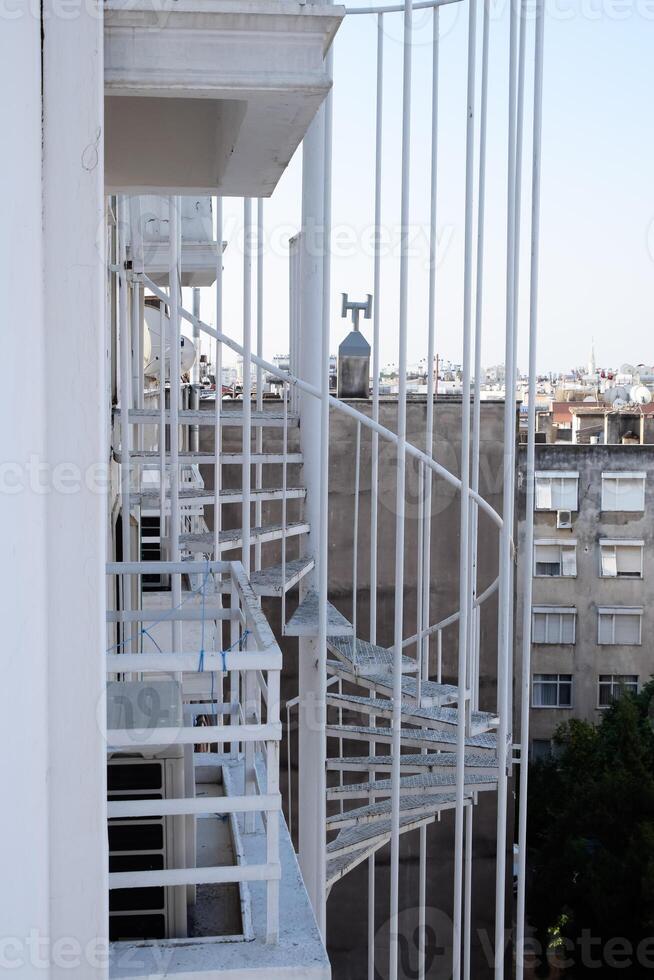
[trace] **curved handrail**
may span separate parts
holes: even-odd
[[[392,443],[398,444],[399,437],[383,425],[344,402],[330,395],[329,402],[337,410],[351,417]],[[263,359],[254,354],[250,354],[252,363],[278,378],[319,399],[323,396],[317,387]],[[220,331],[210,326],[180,305],[178,312],[181,317],[239,355],[243,355],[243,347]],[[407,442],[406,447],[407,454],[420,461],[456,489],[461,490],[461,480],[426,453]],[[468,487],[468,495],[489,517],[500,530],[503,525],[502,517],[495,510],[479,493]],[[138,277],[162,302],[168,302],[168,295],[144,274]]]
[[[404,4],[396,4],[389,6],[375,6],[358,8],[346,7],[346,14],[380,14],[404,12],[405,8]],[[412,4],[412,10],[428,9],[455,3],[461,2],[461,0],[421,0]]]
[[[426,628],[422,631],[404,640],[402,644],[402,648],[413,645],[420,639],[434,634],[457,622],[460,617],[460,609],[459,610],[435,624]],[[483,604],[488,598],[496,592],[499,586],[499,576],[473,601],[473,607],[477,608]]]

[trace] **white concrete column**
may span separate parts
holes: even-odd
[[[102,11],[93,2],[75,6],[75,17],[64,17],[55,0],[43,0],[44,127],[44,180],[45,386],[47,457],[54,473],[64,476],[46,497],[48,702],[50,930],[52,943],[65,940],[81,950],[78,967],[64,961],[52,964],[49,976],[96,980],[107,975],[100,952],[107,934],[106,753],[102,696],[104,691],[106,491],[99,476],[109,460],[104,424],[104,289],[103,42]]]
[[[323,922],[325,897],[322,891],[320,868],[324,835],[324,771],[323,740],[318,721],[323,707],[319,706],[320,679],[318,641],[312,638],[299,638],[299,777],[298,781],[299,861],[305,884],[319,925]],[[302,210],[302,232],[300,240],[300,377],[321,388],[321,344],[323,285],[324,165],[325,112],[321,107],[303,141]],[[303,392],[300,397],[301,428],[300,433],[304,462],[303,475],[307,491],[305,511],[311,529],[307,549],[317,560],[313,576],[304,580],[308,588],[318,588],[320,555],[319,548],[320,507],[320,400]]]
[[[40,939],[49,936],[47,667],[45,495],[35,490],[29,474],[45,456],[43,368],[45,328],[43,313],[41,196],[41,65],[40,18],[17,4],[15,17],[4,16],[0,28],[0,130],[5,136],[0,161],[3,218],[0,222],[0,278],[3,300],[3,375],[0,387],[0,417],[3,421],[0,461],[0,539],[2,552],[0,606],[3,630],[0,694],[0,748],[4,803],[0,808],[0,865],[4,886],[0,890],[0,973],[24,980],[45,976]],[[29,739],[20,731],[29,720]]]

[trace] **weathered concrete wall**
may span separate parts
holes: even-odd
[[[596,723],[602,715],[598,708],[598,674],[637,674],[642,684],[649,679],[654,669],[654,658],[651,644],[654,610],[650,601],[654,569],[654,447],[613,445],[536,445],[536,468],[542,470],[566,470],[579,472],[579,510],[573,517],[573,530],[556,530],[556,512],[535,512],[535,537],[577,541],[577,578],[534,578],[533,601],[535,605],[575,605],[577,610],[576,643],[568,646],[532,645],[532,673],[564,673],[573,675],[573,709],[531,709],[531,739],[549,739],[559,724],[575,716]],[[602,472],[611,471],[646,471],[644,513],[608,512],[601,510]],[[597,645],[599,606],[639,606],[644,608],[641,646],[617,646]],[[600,578],[600,538],[644,540],[643,579]],[[525,562],[531,564],[533,558],[524,551],[525,513],[525,449],[520,447],[517,495],[518,533],[518,584],[522,581]],[[520,672],[522,641],[522,593],[518,587],[516,626],[516,677]]]

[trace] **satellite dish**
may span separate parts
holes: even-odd
[[[145,376],[160,376],[160,327],[162,318],[164,325],[164,336],[169,337],[171,332],[170,319],[166,314],[162,316],[159,310],[153,307],[145,306],[145,321],[150,345],[149,358],[145,364],[144,370]],[[187,373],[194,364],[196,357],[196,350],[192,340],[182,335],[180,339],[180,360],[181,374]],[[165,346],[165,358],[166,362],[165,373],[166,380],[170,380],[170,345],[169,340]],[[144,342],[144,360],[146,355],[146,346]]]
[[[624,363],[620,368],[619,373],[633,376],[636,372],[636,368],[632,365],[628,363]]]
[[[629,391],[626,386],[622,385],[618,385],[614,390],[615,396],[613,403],[614,405],[616,399],[620,399],[623,403],[627,404],[629,397]]]
[[[616,397],[613,403],[613,407],[615,408],[619,408],[623,407],[627,405],[627,401],[624,399],[620,397]]]
[[[613,404],[615,398],[618,397],[617,390],[613,387],[606,387],[601,396],[602,400],[605,404],[609,405]]]
[[[644,405],[651,403],[652,399],[652,393],[646,386],[642,385],[633,386],[630,393],[631,399],[635,404]]]

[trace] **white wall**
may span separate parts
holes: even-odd
[[[45,588],[45,497],[29,488],[29,458],[44,459],[45,452],[43,377],[44,325],[42,310],[40,19],[19,8],[19,16],[0,23],[0,127],[4,143],[0,159],[1,212],[0,231],[0,283],[2,290],[2,380],[0,384],[0,422],[2,435],[0,457],[0,615],[2,619],[2,681],[0,685],[0,767],[3,803],[0,807],[0,864],[4,886],[0,890],[0,972],[11,968],[11,975],[20,978],[43,976],[45,971],[31,964],[30,934],[48,935],[47,666]]]
[[[88,5],[62,7],[45,0],[42,17],[38,4],[7,5],[0,26],[0,126],[4,137],[0,165],[2,196],[0,231],[0,281],[3,299],[3,370],[0,388],[0,536],[2,560],[0,599],[3,633],[0,697],[0,767],[3,801],[0,811],[0,970],[19,978],[74,977],[97,980],[107,974],[103,945],[107,932],[105,762],[102,730],[105,494],[85,481],[92,465],[108,458],[103,429],[103,249],[96,243],[102,224],[103,192],[102,123],[102,18]]]
[[[105,741],[103,708],[104,674],[105,491],[97,476],[108,463],[104,424],[104,288],[103,45],[102,15],[91,2],[79,5],[74,18],[62,17],[57,0],[45,0],[44,43],[44,216],[47,436],[49,458],[54,465],[70,466],[78,481],[76,492],[55,491],[47,497],[48,547],[47,555],[48,591],[50,850],[51,941],[71,938],[84,952],[76,969],[64,963],[52,965],[51,978],[72,977],[94,980],[106,974],[101,961],[107,929]]]

